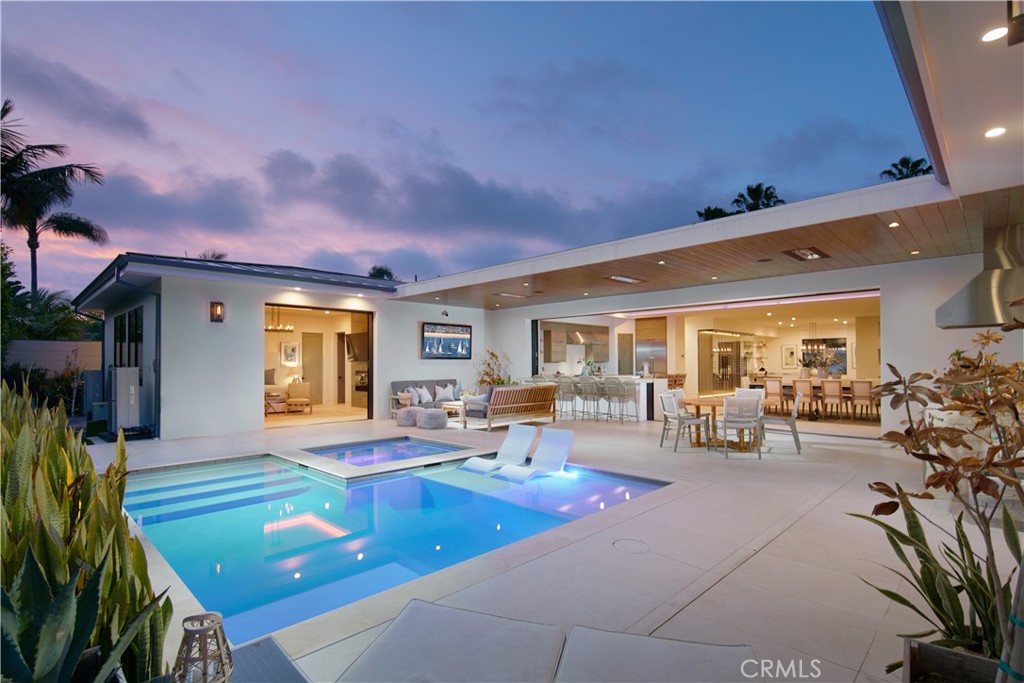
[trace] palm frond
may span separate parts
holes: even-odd
[[[105,244],[108,240],[108,235],[103,227],[87,218],[66,212],[58,212],[51,215],[39,223],[38,232],[49,231],[60,237],[79,237],[98,244]]]

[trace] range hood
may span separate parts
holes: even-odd
[[[568,333],[569,343],[574,344],[600,344],[601,342],[597,335],[593,332],[585,330],[573,330]]]
[[[936,309],[936,325],[942,329],[999,326],[1013,320],[1013,312],[1006,302],[1024,295],[1024,222],[1003,227],[985,228],[983,235],[983,258],[984,270],[962,289]]]

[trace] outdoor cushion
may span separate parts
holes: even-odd
[[[669,683],[732,683],[738,681],[760,681],[759,667],[748,664],[744,671],[743,662],[748,660],[756,662],[752,648],[747,645],[717,645],[622,633],[609,632],[576,625],[570,630],[554,680],[566,682],[615,681],[659,681]]]
[[[556,626],[519,621],[420,601],[412,600],[394,620],[340,677],[339,681],[521,681],[550,681],[555,673],[564,639],[562,629]]]
[[[434,401],[434,399],[431,395],[430,390],[425,387],[416,387],[415,390],[417,394],[420,403],[430,403]]]
[[[442,401],[451,401],[455,400],[454,394],[455,386],[456,385],[449,384],[442,386],[438,386],[436,389],[435,401],[439,402]]]
[[[441,409],[425,409],[416,415],[416,427],[423,429],[443,429],[447,427],[448,421],[448,417],[446,411]]]
[[[401,408],[396,415],[396,425],[402,427],[413,427],[417,425],[417,416],[426,409],[416,406]]]
[[[412,405],[412,394],[409,392],[400,392],[398,395],[397,393],[399,404],[404,407],[408,407]]]
[[[411,405],[417,405],[420,401],[419,394],[415,386],[409,385],[403,392],[410,394],[411,401]]]

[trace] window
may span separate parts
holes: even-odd
[[[143,337],[143,309],[140,307],[114,317],[114,367],[140,367]]]

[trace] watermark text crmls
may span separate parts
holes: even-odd
[[[820,667],[821,659],[815,659],[806,660],[800,659],[784,660],[762,659],[747,659],[741,663],[741,673],[745,678],[750,679],[759,677],[765,680],[780,679],[805,679],[809,680],[821,678],[822,673]]]

